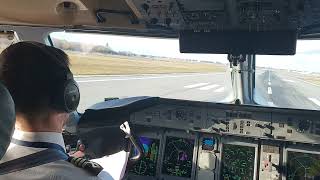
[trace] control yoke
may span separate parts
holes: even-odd
[[[128,122],[127,121],[125,122],[124,123],[120,125],[120,129],[126,134],[126,138],[130,138],[129,139],[133,145],[137,152],[138,153],[134,156],[130,158],[130,161],[134,162],[140,160],[143,156],[143,152],[144,154],[142,145],[139,140],[138,142],[132,133]]]

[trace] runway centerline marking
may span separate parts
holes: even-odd
[[[189,88],[187,89],[194,88],[207,85],[210,83],[196,83],[198,84],[193,84],[185,86],[183,87],[185,88]]]
[[[224,92],[225,88],[224,87],[220,87],[222,88],[219,88],[214,91],[215,93],[219,93]]]
[[[320,106],[320,101],[315,98],[308,98],[308,99],[318,106]]]
[[[217,87],[220,85],[214,84],[212,85],[210,85],[199,88],[199,90],[209,90]]]
[[[271,95],[272,93],[272,88],[270,87],[268,87],[268,94]]]

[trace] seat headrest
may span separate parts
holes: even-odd
[[[14,130],[15,120],[16,119],[15,114],[15,109],[13,100],[9,92],[5,86],[0,82],[0,159],[2,158],[8,147],[10,143],[12,135]]]

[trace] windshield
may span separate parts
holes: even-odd
[[[62,49],[68,53],[71,63],[71,68],[80,87],[81,95],[79,110],[83,111],[90,106],[107,98],[121,98],[137,96],[149,96],[210,102],[230,102],[234,100],[231,83],[230,68],[226,55],[190,54],[179,54],[179,41],[175,39],[165,39],[130,36],[90,34],[80,33],[54,32],[50,36],[54,46]],[[297,54],[293,56],[256,56],[256,65],[254,99],[255,103],[265,106],[304,109],[320,109],[320,64],[318,60],[320,56],[318,49],[319,41],[304,40],[297,43]]]
[[[70,58],[71,69],[80,88],[81,96],[79,111],[83,111],[90,106],[107,98],[120,98],[136,96],[154,96],[168,98],[202,101],[215,102],[229,102],[233,100],[229,67],[226,55],[184,54],[179,53],[179,41],[176,39],[166,39],[112,35],[104,35],[77,33],[56,32],[49,35],[52,41],[54,46],[64,50],[68,54]]]
[[[309,109],[320,110],[320,56],[320,40],[300,40],[297,44],[297,52],[295,56],[256,56],[256,76],[255,101],[259,104],[267,106],[283,107],[288,108]]]

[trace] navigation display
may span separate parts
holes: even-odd
[[[297,180],[312,179],[316,180],[320,179],[320,156],[319,154],[315,154],[298,152],[288,151],[287,162],[287,180]]]
[[[190,139],[181,138],[173,137],[167,137],[163,162],[162,167],[162,173],[165,174],[173,176],[183,177],[187,177],[187,178],[191,177],[193,160],[194,140]]]
[[[223,147],[222,157],[221,180],[253,180],[254,174],[255,149],[254,147],[236,145],[224,144]]]
[[[160,140],[146,137],[139,137],[139,139],[144,149],[144,155],[141,160],[140,160],[136,163],[134,165],[129,171],[130,172],[137,175],[148,176],[155,176],[156,174],[156,169],[158,156]]]

